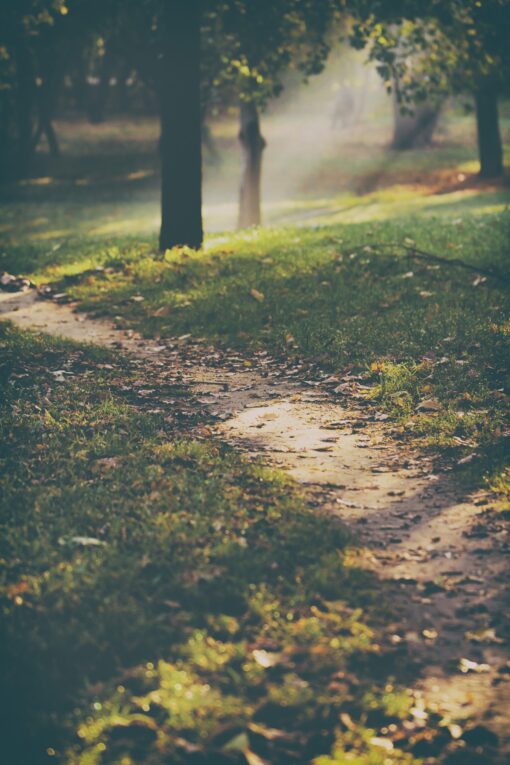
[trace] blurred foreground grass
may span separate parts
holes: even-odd
[[[387,616],[383,585],[345,561],[347,538],[337,519],[306,506],[290,479],[255,462],[250,463],[200,430],[177,431],[161,416],[129,403],[126,394],[148,378],[110,354],[20,332],[5,324],[1,326],[3,406],[1,416],[1,574],[0,583],[3,696],[2,749],[9,763],[150,764],[165,762],[256,763],[259,756],[270,756],[272,763],[300,762],[345,746],[367,765],[416,762],[411,750],[419,743],[423,725],[415,720],[413,694],[397,682],[399,654],[380,625]],[[377,738],[377,730],[389,724],[405,732],[405,741],[389,756]],[[445,743],[448,738],[434,715],[430,720],[430,738]],[[351,723],[337,727],[342,712]],[[169,410],[178,417],[179,403]]]

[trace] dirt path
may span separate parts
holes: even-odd
[[[299,366],[284,369],[263,353],[250,360],[202,346],[190,345],[185,337],[165,345],[114,329],[112,325],[73,312],[72,307],[38,299],[33,292],[0,295],[0,316],[11,320],[20,326],[115,348],[175,370],[176,376],[194,385],[201,401],[218,417],[217,433],[246,452],[264,456],[270,463],[287,469],[317,505],[339,516],[355,533],[361,547],[354,548],[355,564],[367,567],[389,583],[398,614],[393,641],[405,649],[414,687],[422,691],[427,704],[452,720],[468,719],[483,726],[474,730],[482,742],[488,728],[498,734],[502,752],[510,752],[510,689],[509,634],[504,615],[508,610],[508,527],[490,512],[491,496],[483,492],[468,497],[448,473],[434,473],[430,462],[394,441],[383,424],[367,420],[359,409],[343,409],[317,382],[304,380]]]

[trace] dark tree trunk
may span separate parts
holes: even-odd
[[[54,159],[60,157],[60,147],[58,141],[57,135],[53,125],[52,121],[48,119],[47,121],[43,122],[43,129],[47,139],[49,148],[50,154]]]
[[[60,150],[57,136],[53,124],[53,116],[55,112],[57,104],[58,93],[60,82],[60,63],[52,50],[45,50],[40,53],[40,57],[43,81],[39,88],[38,97],[38,116],[39,124],[34,138],[33,147],[35,151],[42,136],[45,135],[48,142],[50,154],[54,159],[60,157]]]
[[[261,187],[262,157],[266,143],[261,133],[259,116],[257,106],[253,101],[242,101],[240,109],[240,131],[239,136],[243,153],[243,166],[240,190],[238,227],[242,228],[260,225],[261,221]]]
[[[117,96],[118,108],[122,113],[127,114],[130,110],[129,87],[128,82],[131,72],[130,65],[122,61],[118,69],[117,84]]]
[[[99,124],[105,121],[107,104],[110,91],[110,80],[114,72],[115,58],[107,46],[102,61],[99,82],[93,91],[89,114],[89,121],[94,124]]]
[[[88,94],[89,88],[87,80],[87,63],[86,63],[84,51],[80,50],[76,59],[76,63],[72,77],[72,93],[75,107],[82,113],[86,113],[88,109]]]
[[[199,249],[203,242],[202,209],[201,117],[200,84],[200,0],[166,0],[162,20],[163,44],[163,54],[159,76],[159,88],[161,119],[161,135],[160,142],[162,185],[162,218],[159,244],[162,251],[177,246],[186,246]]]
[[[391,146],[394,149],[399,151],[425,147],[431,145],[433,136],[439,117],[441,109],[441,105],[422,104],[416,105],[413,109],[413,114],[403,114],[400,109],[400,105],[395,98],[394,103],[394,131]]]
[[[476,94],[476,105],[477,131],[480,167],[480,176],[484,178],[494,178],[501,177],[504,172],[502,143],[499,125],[498,104],[498,98],[497,89],[491,81],[483,81]]]
[[[12,134],[12,100],[8,91],[5,89],[0,91],[0,183],[7,179],[11,170],[13,149]]]
[[[33,141],[33,149],[36,149],[43,135],[45,135],[47,140],[50,156],[54,159],[60,158],[60,148],[56,132],[51,119],[47,114],[40,113],[39,122]]]
[[[34,152],[33,135],[33,116],[36,92],[35,75],[31,50],[21,38],[15,48],[16,77],[17,135],[18,142],[17,149],[17,171],[22,176],[28,175],[31,167]]]

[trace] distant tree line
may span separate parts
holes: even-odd
[[[498,97],[507,91],[510,79],[510,0],[436,0],[427,4],[413,0],[134,0],[4,0],[0,8],[0,171],[21,177],[29,174],[38,143],[45,136],[52,156],[59,156],[59,141],[53,124],[57,109],[72,106],[94,122],[104,121],[113,94],[118,112],[157,110],[161,123],[162,219],[159,244],[162,250],[181,244],[197,248],[202,245],[202,144],[208,137],[207,119],[212,105],[239,103],[240,126],[239,137],[244,156],[240,189],[239,226],[259,225],[262,160],[265,144],[261,129],[261,109],[280,93],[288,70],[298,70],[304,79],[322,71],[332,46],[343,38],[373,61],[396,103],[395,148],[405,148],[416,140],[417,129],[425,143],[431,137],[442,101],[450,93],[474,96],[481,176],[498,177],[503,174],[503,153],[498,117]]]

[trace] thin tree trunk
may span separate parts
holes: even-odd
[[[480,176],[484,178],[492,178],[501,177],[504,172],[502,143],[499,124],[497,89],[491,81],[485,80],[481,84],[476,94],[476,110],[478,143],[480,166]]]
[[[33,142],[33,146],[34,152],[43,134],[46,136],[51,157],[55,159],[60,156],[60,149],[57,136],[52,122],[57,104],[58,93],[60,82],[60,63],[56,57],[56,55],[49,50],[40,51],[40,58],[43,80],[38,93],[39,123]]]
[[[45,135],[48,142],[48,146],[50,155],[54,160],[60,157],[60,148],[57,135],[53,125],[52,121],[47,114],[40,114],[39,123],[33,139],[33,150],[36,150],[43,135]]]
[[[262,157],[266,142],[261,133],[259,116],[256,103],[252,101],[242,101],[240,108],[240,131],[239,136],[243,153],[243,166],[240,189],[238,227],[242,228],[260,225],[261,221],[261,189]]]
[[[118,108],[121,113],[126,114],[130,111],[130,103],[128,82],[131,72],[131,68],[127,62],[123,61],[122,60],[118,68],[117,81],[117,96]]]
[[[74,105],[79,112],[85,113],[88,111],[89,87],[87,80],[87,65],[84,52],[81,48],[77,55],[71,80],[72,95],[74,101]]]
[[[5,89],[0,91],[0,183],[6,180],[12,168],[12,155],[13,151],[12,138],[12,111],[13,105],[10,96],[10,92]]]
[[[15,48],[15,56],[17,79],[16,95],[17,109],[17,135],[18,139],[17,154],[17,168],[22,177],[27,175],[31,167],[33,156],[33,114],[36,90],[32,53],[21,38]]]
[[[110,80],[114,71],[115,57],[109,49],[107,44],[101,65],[100,79],[98,84],[93,91],[89,117],[91,124],[99,124],[105,121],[107,104],[110,93]]]
[[[177,246],[186,246],[199,249],[203,242],[202,209],[201,115],[200,88],[200,0],[166,0],[162,18],[163,50],[159,79],[161,122],[161,136],[160,141],[162,186],[161,205],[162,217],[159,243],[162,251]]]
[[[60,157],[60,148],[56,132],[53,125],[52,121],[48,119],[48,121],[44,123],[43,127],[48,143],[50,153],[51,157],[55,159]]]
[[[399,151],[429,146],[432,142],[433,135],[438,121],[441,109],[441,104],[421,104],[414,107],[412,115],[408,114],[402,114],[399,104],[395,98],[394,103],[394,130],[391,148]]]

